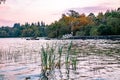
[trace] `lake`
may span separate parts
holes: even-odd
[[[0,38],[0,80],[120,80],[120,41],[118,40],[113,40],[115,41],[109,40],[91,40],[81,40],[79,39],[75,40],[46,40],[42,39],[38,40],[27,40],[23,38]],[[51,70],[47,68],[46,69],[46,73],[48,70],[48,73],[44,75],[48,76],[47,77],[47,79],[42,79],[43,77],[43,72],[42,67],[43,69],[42,62],[42,58],[41,54],[43,53],[42,48],[44,48],[46,52],[47,49],[52,51],[52,47],[53,48],[55,57],[54,62],[55,65],[53,69]],[[59,50],[58,50],[62,45],[62,47],[61,62],[59,68],[57,67],[56,66],[58,62],[59,54],[58,55]],[[70,53],[68,63],[64,63],[66,62],[66,54],[68,54],[68,52]],[[71,43],[71,50],[68,51],[70,45]],[[66,64],[70,66],[66,67]],[[73,63],[75,62],[76,64],[74,65]],[[47,75],[48,74],[49,72],[49,75]]]

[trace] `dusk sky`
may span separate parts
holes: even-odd
[[[14,23],[19,23],[24,24],[26,22],[30,22],[28,23],[34,22],[43,21],[47,24],[49,24],[54,21],[59,19],[60,18],[62,13],[66,13],[67,11],[71,9],[75,10],[80,13],[90,14],[88,13],[92,12],[96,14],[99,12],[104,12],[109,9],[109,10],[114,9],[118,9],[116,8],[120,7],[120,0],[6,0],[5,4],[1,4],[0,7],[0,26],[13,26]]]

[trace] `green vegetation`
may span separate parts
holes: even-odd
[[[72,67],[72,69],[76,70],[77,60],[77,55],[75,51],[77,50],[72,49],[72,41],[66,50],[64,50],[65,55],[62,55],[63,53],[64,46],[54,47],[52,45],[52,47],[48,45],[47,45],[46,49],[45,47],[42,47],[41,51],[43,51],[39,54],[41,54],[42,70],[42,71],[53,70],[56,68],[62,69],[60,68],[64,65],[67,67],[65,68],[70,68],[71,65]],[[62,63],[61,61],[62,59]]]
[[[69,68],[70,60],[70,56],[72,45],[72,41],[68,47],[68,48],[65,58],[66,68]]]
[[[8,27],[3,27],[3,25],[0,29],[0,37],[40,37],[38,36],[42,37],[47,35],[46,34],[45,27],[46,29],[45,24],[46,23],[42,22],[41,23],[39,22],[37,23],[31,23],[33,24],[25,23],[24,25],[20,25],[20,23],[15,23],[13,27],[10,27],[6,26]]]
[[[78,12],[71,10],[70,9],[69,13],[65,14],[62,15],[61,19],[60,19],[57,21],[56,21],[50,25],[48,27],[48,33],[49,31],[48,37],[62,37],[60,36],[67,34],[71,34],[72,32],[73,36],[94,36],[109,35],[120,35],[120,10],[118,7],[118,10],[110,10],[112,11],[107,10],[104,14],[102,12],[98,13],[98,15],[96,16],[92,13],[91,13],[87,16],[84,14],[79,14]]]
[[[46,49],[42,46],[41,60],[42,64],[42,68],[45,72],[47,69],[52,70],[54,68],[55,62],[54,63],[55,59],[55,52],[54,54],[55,49],[53,47],[49,48],[49,44]]]
[[[63,48],[63,46],[59,46],[58,49],[59,59],[58,66],[60,70],[61,67],[61,60]]]
[[[62,17],[57,21],[56,21],[49,25],[45,25],[45,23],[41,21],[41,22],[29,24],[30,23],[24,23],[26,24],[22,25],[19,23],[15,23],[13,27],[5,26],[1,26],[0,29],[0,37],[44,37],[57,38],[61,38],[63,35],[68,34],[72,34],[74,36],[92,36],[109,35],[120,35],[120,8],[116,9],[118,10],[107,10],[105,13],[101,12],[96,16],[92,13],[91,13],[87,16],[84,14],[80,14],[77,12],[73,10],[68,10],[70,11],[66,14],[62,14]]]

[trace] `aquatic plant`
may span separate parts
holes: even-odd
[[[55,65],[55,55],[54,51],[55,53],[55,48],[52,46],[50,49],[50,51],[48,51],[48,64],[50,69],[54,69]]]
[[[68,64],[69,60],[69,56],[71,51],[72,45],[72,41],[68,47],[67,53],[66,56],[66,61]]]
[[[42,50],[41,56],[42,68],[45,70],[49,69],[50,70],[54,68],[55,54],[54,55],[55,48],[54,50],[53,46],[51,47],[50,48],[48,44],[46,49],[42,46],[41,52]]]
[[[47,43],[47,48],[46,48],[42,46],[41,51],[42,51],[41,55],[42,69],[42,73],[40,74],[43,74],[41,78],[41,80],[48,80],[49,76],[54,73],[51,72],[55,69],[55,59],[56,61],[55,56],[56,58],[55,54],[56,46],[55,48],[52,44],[51,48]]]
[[[66,67],[67,69],[70,65],[69,66],[70,62],[70,60],[69,62],[70,58],[70,56],[72,45],[72,41],[68,47],[67,52],[65,57],[65,61]]]
[[[77,57],[76,50],[74,50],[73,53],[75,55],[71,55],[73,56],[69,59],[71,59],[72,69],[76,70],[77,66]]]
[[[40,50],[42,50],[41,57],[42,66],[42,70],[46,69],[47,67],[47,50],[46,52],[43,46],[42,45],[42,49]]]
[[[59,46],[58,49],[59,59],[58,66],[60,70],[61,67],[61,60],[63,48],[63,46]]]
[[[72,63],[70,59],[71,59],[70,53],[71,55],[72,53],[72,44],[73,46],[72,42],[72,40],[68,47],[67,52],[65,58],[66,71],[67,75],[67,80],[71,79],[70,78],[70,67],[71,63]]]
[[[0,49],[0,60],[2,60],[2,51]]]
[[[45,73],[46,74],[48,70],[50,72],[48,73],[53,75],[54,73],[51,72],[54,71],[55,68],[61,69],[61,66],[64,65],[66,66],[66,71],[68,79],[69,79],[70,70],[70,66],[72,66],[72,69],[76,70],[77,64],[77,54],[76,49],[72,47],[73,43],[72,45],[72,41],[69,45],[68,43],[67,49],[64,50],[66,52],[63,52],[67,54],[63,55],[62,56],[63,51],[64,47],[64,45],[60,45],[53,47],[55,46],[49,46],[48,44],[46,48],[42,46],[41,51],[41,55],[42,69],[42,73]],[[66,62],[61,62],[61,60],[65,61]],[[61,57],[66,57],[64,59]]]

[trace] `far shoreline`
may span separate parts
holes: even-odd
[[[120,40],[120,35],[105,35],[101,36],[74,36],[66,38],[56,38],[42,37],[37,37],[38,40],[75,40],[79,39],[84,40],[90,39],[97,40],[101,39],[112,40]],[[0,37],[0,39],[3,38],[17,38],[26,39],[26,40],[34,37]],[[36,39],[32,39],[30,40],[34,40]]]

